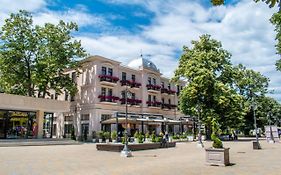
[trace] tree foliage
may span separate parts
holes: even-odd
[[[182,89],[180,96],[180,108],[183,113],[194,116],[198,116],[198,109],[202,110],[201,113],[201,118],[208,126],[214,118],[221,124],[223,130],[231,128],[241,128],[245,125],[246,115],[250,113],[250,101],[252,96],[258,97],[263,96],[267,92],[268,82],[269,80],[258,72],[246,68],[242,65],[234,66],[230,63],[231,54],[222,48],[221,43],[211,38],[210,35],[204,35],[200,37],[199,41],[192,41],[192,48],[184,47],[182,56],[181,56],[178,67],[175,72],[174,81],[184,78],[187,82],[187,85]],[[252,124],[252,120],[248,122]]]
[[[202,111],[202,120],[207,123],[211,122],[212,118],[217,117],[220,123],[230,126],[234,126],[241,122],[243,114],[243,110],[240,105],[243,101],[243,97],[237,93],[234,89],[231,88],[231,84],[226,76],[229,74],[232,66],[230,62],[230,53],[223,49],[220,42],[210,38],[210,34],[201,36],[199,41],[192,41],[193,48],[184,47],[184,52],[181,56],[179,66],[176,70],[174,80],[177,80],[184,77],[188,82],[180,94],[180,108],[183,113],[197,116],[196,110],[199,106]]]
[[[274,7],[276,5],[280,6],[280,0],[252,0],[255,2],[263,2],[267,4],[270,8]],[[225,2],[224,0],[211,0],[211,3],[215,6],[223,5]]]
[[[75,84],[68,75],[64,74],[65,70],[71,68],[77,68],[76,58],[85,56],[85,52],[81,45],[80,41],[75,41],[71,35],[71,31],[78,31],[78,25],[72,22],[68,23],[61,21],[56,25],[47,23],[43,26],[34,26],[31,13],[22,10],[15,14],[13,12],[8,19],[6,19],[0,34],[0,85],[4,91],[4,92],[9,93],[32,96],[45,97],[50,89],[54,89],[59,94],[63,88],[74,94],[76,90]]]
[[[271,23],[275,26],[276,37],[275,38],[277,42],[277,44],[275,45],[277,53],[277,54],[281,55],[281,11],[279,10],[278,12],[273,14],[272,18],[270,19]],[[279,59],[276,63],[277,70],[281,71],[281,59]]]

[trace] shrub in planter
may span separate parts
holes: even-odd
[[[101,143],[104,137],[104,132],[103,131],[99,131],[98,134],[99,142]]]
[[[104,136],[106,140],[106,142],[109,142],[110,136],[110,132],[104,132]]]
[[[111,139],[112,137],[113,142],[116,142],[117,136],[117,131],[113,131],[111,134]]]
[[[125,137],[123,137],[121,138],[122,144],[125,144]]]
[[[71,134],[71,138],[72,140],[76,140],[75,131],[74,127],[72,127]]]
[[[137,138],[138,139],[138,143],[143,143],[144,136],[141,134],[139,134]]]
[[[229,148],[223,148],[223,146],[222,142],[219,138],[218,136],[219,134],[219,126],[216,119],[214,118],[212,121],[212,128],[213,134],[212,132],[211,138],[213,141],[212,148],[207,148],[206,151],[206,160],[207,164],[214,165],[222,165],[224,166],[229,165]]]
[[[145,136],[145,140],[148,141],[150,137],[150,136],[149,132],[146,132]]]
[[[155,141],[156,139],[156,142],[161,142],[162,141],[162,137],[156,137]]]
[[[151,135],[151,140],[152,142],[156,142],[156,136],[153,132]]]

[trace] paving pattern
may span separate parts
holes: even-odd
[[[223,175],[281,175],[281,143],[271,144],[261,141],[262,150],[252,150],[252,142],[248,141],[224,142],[224,147],[230,147],[230,158],[231,166],[223,167],[209,166],[205,165],[205,150],[197,147],[195,142],[183,143],[178,143],[176,148],[161,149],[153,150],[139,151],[133,152],[134,157],[130,158],[126,158],[120,157],[120,153],[99,151],[96,150],[95,144],[69,145],[43,146],[13,147],[0,147],[0,175],[91,175],[172,175]],[[212,142],[204,142],[206,147],[210,146]]]

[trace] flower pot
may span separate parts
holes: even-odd
[[[193,141],[194,139],[195,138],[191,135],[192,136],[187,136],[188,141]]]
[[[115,139],[112,140],[113,143],[117,143],[117,140]]]
[[[99,143],[102,143],[102,139],[99,139]]]
[[[207,148],[206,150],[205,148],[206,154],[206,163],[207,165],[211,165],[226,166],[230,164],[229,159],[229,149],[231,148]]]
[[[109,143],[111,141],[108,139],[106,139],[106,143]]]
[[[92,139],[92,142],[95,143],[96,143],[96,139]]]

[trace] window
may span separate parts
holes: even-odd
[[[148,101],[152,101],[151,95],[148,95]]]
[[[148,83],[150,86],[151,82],[151,77],[148,77]]]
[[[108,68],[108,75],[112,76],[113,74],[113,69],[112,68]]]
[[[65,116],[64,119],[64,121],[72,122],[73,121],[73,117],[71,116]]]
[[[102,87],[101,90],[101,95],[105,96],[106,94],[106,88]]]
[[[54,95],[52,93],[50,97],[52,99],[54,99]]]
[[[168,87],[168,89],[171,90],[171,84],[169,82]]]
[[[136,99],[135,93],[132,93],[132,99]]]
[[[156,85],[156,80],[157,79],[153,78],[153,85]]]
[[[122,72],[122,80],[126,80],[126,72]]]
[[[71,77],[73,82],[76,82],[76,72],[72,72]]]
[[[65,91],[65,101],[68,101],[69,95],[68,91]]]
[[[161,87],[164,88],[164,82],[161,82]]]
[[[162,98],[162,102],[164,105],[165,101],[164,98]]]
[[[125,91],[122,91],[121,94],[121,98],[125,99]]]
[[[135,75],[133,73],[132,75],[132,81],[134,82],[136,79]]]
[[[112,94],[112,89],[108,89],[108,96],[112,96],[113,92]]]
[[[101,121],[107,120],[111,118],[113,116],[109,114],[102,114],[101,117]]]
[[[106,75],[106,67],[102,67],[102,75]]]
[[[171,104],[171,99],[168,99],[168,103]]]
[[[75,101],[75,96],[73,95],[69,96],[72,97],[70,99],[71,101]]]
[[[55,91],[55,100],[59,99],[58,98],[58,95]]]
[[[156,96],[153,96],[153,101],[156,102]]]

